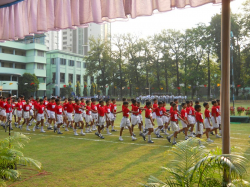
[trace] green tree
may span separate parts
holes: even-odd
[[[87,96],[87,82],[84,82],[83,96]]]
[[[22,77],[19,78],[18,86],[18,90],[20,95],[24,95],[27,99],[32,93],[36,92],[37,95],[37,91],[39,88],[39,81],[35,74],[25,73],[24,73]]]
[[[80,85],[79,81],[77,81],[76,90],[76,94],[77,96],[81,96]]]

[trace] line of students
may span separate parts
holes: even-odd
[[[220,111],[219,100],[215,101],[212,101],[212,114],[209,112],[209,103],[204,103],[205,111],[205,119],[203,123],[203,115],[200,113],[201,107],[197,101],[194,109],[192,100],[181,104],[182,110],[178,111],[178,100],[176,99],[170,103],[171,106],[169,112],[166,111],[166,102],[159,102],[155,98],[153,104],[147,100],[145,107],[140,107],[140,103],[133,99],[132,100],[131,110],[129,110],[129,102],[124,98],[123,100],[122,111],[117,112],[116,99],[106,100],[106,106],[101,99],[97,105],[94,98],[85,102],[84,99],[79,100],[75,100],[75,104],[71,99],[65,99],[62,105],[60,98],[56,99],[53,96],[48,102],[47,98],[33,100],[33,96],[25,101],[22,95],[17,101],[17,103],[14,103],[11,98],[4,98],[0,97],[0,119],[3,125],[7,120],[11,122],[12,120],[12,115],[14,113],[15,125],[21,129],[24,124],[26,124],[26,130],[30,131],[29,127],[33,121],[37,124],[33,128],[33,132],[40,127],[38,127],[41,123],[41,129],[40,131],[44,133],[44,124],[46,124],[48,130],[53,130],[59,134],[63,134],[61,131],[61,126],[65,127],[65,131],[69,131],[69,127],[73,128],[74,135],[78,136],[77,129],[80,128],[80,135],[84,135],[93,131],[98,130],[94,133],[100,138],[105,139],[102,133],[105,126],[108,135],[111,135],[109,128],[111,125],[111,131],[116,131],[114,128],[114,124],[117,114],[123,113],[123,117],[120,124],[120,133],[119,140],[123,142],[122,135],[124,128],[129,129],[132,141],[136,140],[136,136],[134,133],[134,127],[138,125],[140,131],[140,135],[145,141],[148,136],[148,143],[153,143],[151,136],[153,132],[157,138],[163,138],[160,133],[162,132],[166,135],[169,142],[171,143],[171,139],[173,136],[173,140],[172,144],[176,144],[177,135],[182,131],[185,135],[185,140],[195,136],[201,138],[203,134],[206,134],[208,142],[214,142],[208,137],[213,130],[218,138],[220,137],[217,132],[220,127]],[[145,125],[144,127],[142,113],[145,109]],[[167,131],[171,128],[173,133],[170,136]],[[154,121],[156,121],[158,126],[154,129]],[[179,120],[181,121],[182,129],[179,126]],[[21,125],[21,118],[25,119]],[[85,127],[85,133],[82,131]],[[205,127],[206,131],[202,132]],[[193,131],[195,126],[195,134]],[[128,116],[131,112],[131,117]],[[53,122],[54,127],[51,126]],[[188,136],[188,129],[190,133]],[[16,120],[16,115],[18,119]]]

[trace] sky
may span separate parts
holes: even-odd
[[[111,24],[111,35],[118,34],[133,33],[140,36],[144,37],[158,33],[164,29],[168,29],[183,30],[194,27],[199,23],[204,23],[208,24],[211,20],[211,17],[217,13],[221,13],[221,5],[216,5],[208,4],[203,6],[195,8],[176,9],[168,12],[154,14],[153,16],[139,17],[135,19],[130,19],[127,21],[118,21]],[[245,1],[243,0],[236,0],[231,2],[231,9],[233,13],[238,13],[242,3]]]

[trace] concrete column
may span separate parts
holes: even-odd
[[[0,45],[0,53],[2,53],[2,47]]]
[[[56,62],[56,79],[55,84],[56,84],[55,88],[55,92],[56,96],[60,96],[60,58],[57,57],[55,60]]]
[[[13,55],[15,55],[15,49],[13,49]]]

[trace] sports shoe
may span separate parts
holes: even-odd
[[[164,137],[158,134],[157,137],[158,138],[162,138]]]
[[[136,139],[133,135],[132,137],[132,141],[138,140],[137,139],[137,137]]]
[[[32,126],[31,122],[30,124],[29,122],[28,126]]]
[[[190,138],[186,137],[185,136],[185,140],[188,140]]]
[[[102,135],[98,137],[102,138],[100,139],[104,139],[104,137]]]
[[[214,133],[212,132],[209,133],[212,135],[214,135]]]
[[[146,137],[143,133],[142,136],[142,137],[144,141],[146,141]]]
[[[168,131],[170,131],[170,127],[168,127]]]
[[[178,143],[176,141],[171,144],[174,145]]]
[[[99,137],[99,133],[97,132],[94,134]]]
[[[169,135],[169,133],[165,132],[164,133],[165,135]]]
[[[140,133],[139,136],[143,136],[143,133]]]
[[[66,127],[65,130],[65,131],[69,131]]]
[[[77,136],[78,136],[77,132],[74,132],[74,135]]]
[[[164,129],[161,129],[161,132],[164,133]]]
[[[220,137],[217,133],[216,138],[221,138],[221,135]]]
[[[119,137],[119,140],[122,141],[123,141],[122,137]]]
[[[47,131],[42,130],[39,132],[45,133]]]
[[[108,132],[107,133],[108,135],[112,135],[112,133]]]
[[[167,136],[168,137],[166,137],[170,144],[171,142],[171,138]]]
[[[57,128],[55,126],[54,129],[54,134],[56,132]]]
[[[198,146],[201,148],[205,148],[205,146],[201,144]]]
[[[151,140],[149,140],[148,143],[155,143]]]
[[[135,137],[137,136],[133,133],[131,134]]]
[[[33,132],[35,132],[36,126],[33,127]]]
[[[80,135],[85,136],[85,133],[80,133]]]
[[[113,132],[117,132],[118,131],[114,129],[110,130]]]
[[[207,139],[207,142],[211,142],[209,143],[215,142],[213,140],[209,139]]]
[[[51,127],[47,127],[47,130],[53,130],[53,128]]]
[[[189,137],[196,137],[192,134],[191,134],[189,135],[187,136]]]
[[[26,131],[30,131],[30,129],[28,128],[26,128]]]
[[[18,123],[15,122],[14,124],[16,128],[18,128],[17,125]],[[1,125],[3,125],[2,123]]]
[[[36,129],[40,129],[40,127],[38,126],[36,126]]]
[[[86,130],[85,133],[90,133],[90,131]]]
[[[58,134],[63,134],[63,133],[59,131],[59,132],[56,133]]]
[[[22,126],[23,125],[19,126],[20,130],[22,130]]]

